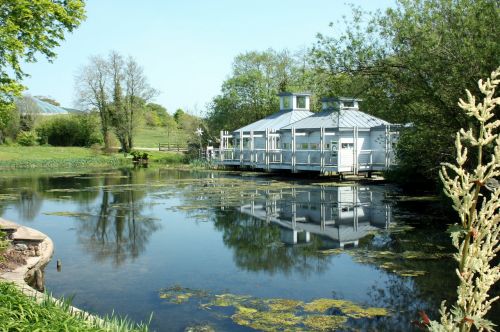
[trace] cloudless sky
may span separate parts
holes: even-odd
[[[207,103],[220,92],[221,83],[230,75],[233,58],[240,53],[254,50],[261,51],[268,49],[298,51],[313,46],[317,33],[330,35],[334,32],[328,23],[341,21],[343,15],[350,16],[350,6],[343,0],[148,0],[89,0],[86,7],[87,19],[55,49],[58,57],[51,63],[40,57],[37,63],[24,65],[24,70],[32,76],[23,82],[29,89],[29,94],[49,96],[57,100],[64,106],[76,106],[75,76],[79,69],[88,62],[89,55],[107,55],[111,49],[125,55],[131,55],[142,65],[152,87],[161,91],[154,101],[166,107],[171,114],[179,107],[199,115],[203,114]],[[352,0],[348,2],[368,10],[384,9],[394,5],[394,0]]]

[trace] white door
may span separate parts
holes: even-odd
[[[340,168],[344,168],[348,167],[351,171],[354,163],[354,144],[352,140],[342,140],[340,144]]]

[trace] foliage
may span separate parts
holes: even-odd
[[[135,150],[136,151],[131,151],[130,154],[135,162],[144,161],[148,161],[150,154],[146,152],[143,152]]]
[[[168,126],[169,122],[175,121],[169,113],[168,113],[166,108],[161,105],[154,103],[149,103],[145,105],[145,112],[144,116],[145,116],[146,125],[152,127],[156,127],[160,126],[164,127]]]
[[[399,167],[407,177],[419,178],[437,183],[437,171],[441,161],[452,161],[454,132],[468,125],[469,119],[455,110],[455,102],[459,97],[459,93],[481,77],[486,77],[500,59],[500,8],[497,0],[460,0],[456,1],[440,0],[399,0],[394,8],[368,15],[355,8],[345,31],[335,26],[338,37],[320,36],[311,56],[314,67],[319,74],[335,77],[346,74],[354,84],[350,86],[352,95],[364,98],[363,106],[373,114],[395,123],[412,123],[414,130],[404,131],[399,146]],[[479,90],[472,90],[474,95]]]
[[[82,68],[76,79],[77,89],[81,105],[89,109],[98,111],[101,117],[101,130],[103,134],[106,149],[110,149],[109,131],[112,127],[120,143],[122,151],[128,152],[132,149],[135,131],[139,124],[143,111],[146,102],[156,95],[157,91],[150,87],[144,74],[143,68],[130,56],[126,59],[116,51],[111,51],[107,59],[101,56],[94,56],[90,58],[89,64]]]
[[[120,153],[108,154],[97,153],[91,149],[79,147],[55,147],[47,146],[25,147],[13,146],[9,147],[5,146],[0,146],[0,169],[64,168],[105,167],[109,167],[130,166],[130,160]],[[186,163],[184,155],[180,153],[151,151],[149,153],[149,162],[165,165],[180,164]]]
[[[85,17],[83,0],[40,0],[36,1],[26,0],[3,0],[0,4],[0,45],[0,140],[2,143],[5,128],[12,119],[13,104],[13,96],[19,96],[23,88],[19,81],[28,75],[21,69],[21,64],[36,62],[36,54],[39,53],[46,57],[50,62],[56,55],[53,50],[64,37],[66,31],[73,31],[82,21]]]
[[[52,116],[38,125],[36,129],[41,144],[49,144],[55,146],[82,146],[89,147],[94,144],[102,143],[102,138],[99,133],[99,124],[97,118],[91,114],[71,114],[73,115]]]
[[[63,300],[61,304],[56,303],[53,299],[47,297],[39,304],[33,299],[20,292],[12,283],[0,282],[0,320],[2,323],[2,329],[6,331],[94,331],[119,331],[123,332],[130,331],[148,331],[148,327],[142,324],[137,325],[127,320],[112,316],[101,319],[86,319],[83,314],[73,313],[69,302]]]
[[[20,131],[18,134],[16,139],[18,144],[22,146],[33,146],[37,144],[37,140],[38,140],[37,134],[33,131]]]
[[[4,231],[3,233],[0,229],[0,262],[2,258],[1,254],[8,248],[9,244],[9,242],[7,238],[7,235]]]
[[[31,96],[26,95],[15,99],[15,104],[16,108],[20,121],[20,129],[26,131],[30,131],[34,129],[36,121],[39,116],[40,110],[36,103]]]
[[[456,155],[456,164],[445,163],[440,173],[446,195],[451,198],[453,205],[459,216],[460,223],[453,225],[450,229],[453,244],[459,252],[453,256],[459,264],[456,273],[459,279],[459,285],[457,289],[458,299],[449,311],[442,303],[440,322],[430,322],[430,331],[470,331],[473,326],[479,330],[492,330],[492,323],[483,318],[499,296],[490,297],[489,290],[500,278],[500,267],[492,262],[500,250],[500,186],[497,179],[500,175],[500,120],[495,120],[494,108],[500,104],[500,98],[495,98],[495,90],[500,83],[500,66],[486,82],[480,80],[478,86],[484,97],[483,101],[476,104],[476,98],[467,89],[468,101],[460,100],[459,106],[466,114],[478,122],[470,129],[457,132],[455,141]],[[475,163],[470,165],[472,159],[476,159]]]
[[[291,56],[288,51],[277,52],[271,49],[263,52],[248,52],[237,56],[234,60],[231,77],[223,82],[220,95],[214,97],[209,107],[208,120],[208,127],[215,136],[221,130],[227,130],[231,131],[269,115],[279,110],[279,101],[276,95],[281,92],[300,89],[302,81],[301,69],[298,58]]]

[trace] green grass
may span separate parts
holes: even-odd
[[[64,301],[60,304],[55,303],[51,298],[47,297],[39,304],[34,299],[27,296],[18,290],[12,283],[0,282],[0,331],[80,331],[84,332],[89,331],[149,331],[146,325],[136,325],[125,319],[114,317],[106,317],[101,320],[90,321],[86,319],[80,314],[72,314],[70,306],[68,301]]]
[[[73,147],[62,147],[40,146],[27,147],[19,146],[0,146],[0,169],[15,169],[38,168],[58,168],[111,167],[128,166],[132,165],[131,157],[122,153],[104,154],[91,148]],[[149,163],[170,164],[179,164],[185,162],[185,156],[181,154],[171,152],[147,151],[151,155]]]
[[[186,134],[179,131],[173,132],[168,137],[167,129],[164,127],[149,127],[145,126],[138,129],[134,137],[134,144],[136,147],[157,148],[159,143],[164,143],[179,144],[182,146],[186,146],[187,139]]]

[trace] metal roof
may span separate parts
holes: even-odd
[[[61,107],[53,105],[49,103],[43,101],[36,98],[31,99],[35,102],[39,109],[40,114],[43,115],[53,115],[64,114],[68,114],[68,111]]]
[[[79,113],[83,111],[67,108],[53,105],[47,102],[41,100],[37,98],[29,96],[26,96],[22,98],[27,98],[32,102],[33,102],[37,112],[41,115],[64,115],[72,113]],[[21,106],[20,110],[23,111],[23,109]],[[21,101],[21,98],[19,98],[18,101]]]
[[[287,110],[285,111],[280,111],[264,118],[234,131],[234,132],[243,131],[247,132],[252,131],[265,131],[266,129],[270,129],[277,130],[283,127],[308,117],[314,113],[306,110]]]
[[[318,129],[322,127],[327,128],[350,127],[369,128],[386,125],[390,125],[390,123],[371,115],[362,112],[358,110],[346,109],[338,111],[333,111],[329,110],[316,113],[306,118],[282,127],[283,130],[289,130],[293,127],[296,129]]]

